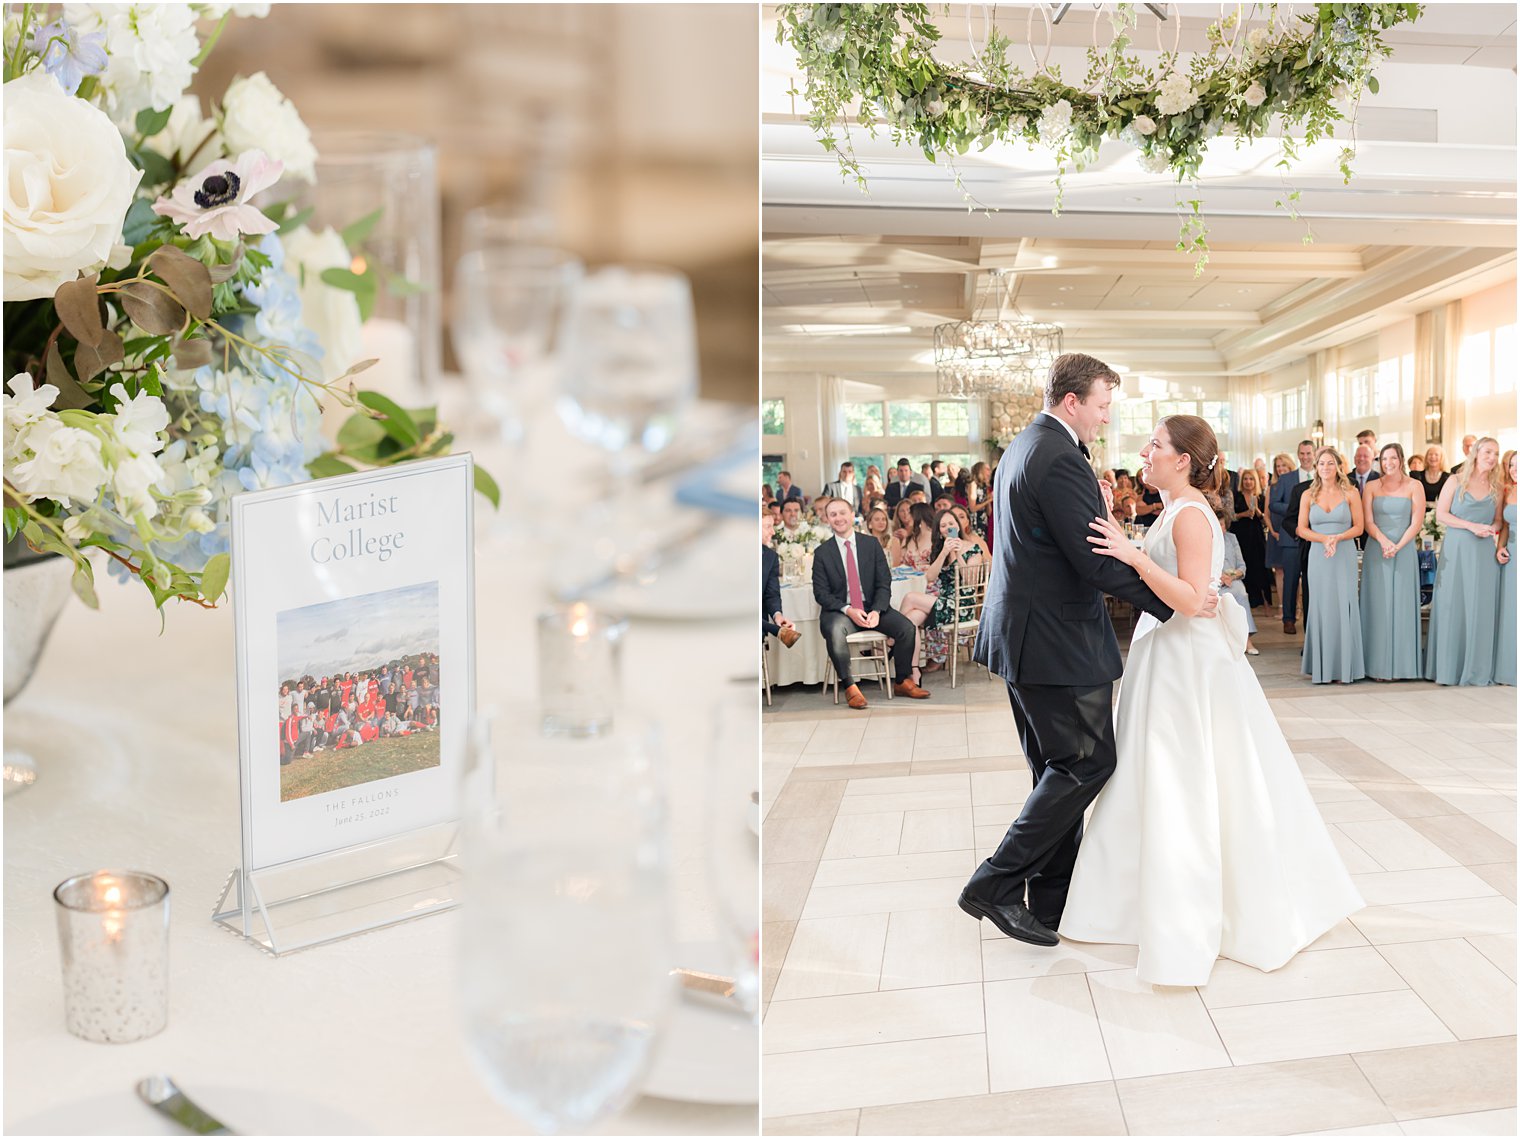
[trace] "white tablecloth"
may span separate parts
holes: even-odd
[[[7,1133],[31,1133],[88,1115],[121,1134],[154,1133],[158,1120],[130,1092],[137,1079],[162,1070],[188,1090],[239,1089],[265,1097],[271,1106],[316,1105],[338,1131],[383,1134],[522,1134],[524,1126],[494,1101],[467,1062],[453,994],[457,910],[276,959],[211,923],[211,911],[240,853],[231,611],[169,606],[164,635],[145,589],[111,584],[101,573],[101,613],[71,602],[53,634],[31,686],[6,713],[7,745],[34,745],[45,760],[37,785],[5,801],[4,1123]],[[87,1043],[65,1032],[52,888],[67,875],[104,867],[134,868],[158,874],[171,883],[171,1008],[167,1030],[146,1042],[116,1046]],[[674,933],[677,942],[713,942],[719,934],[702,858],[705,717],[688,714],[716,698],[732,676],[754,673],[753,617],[695,622],[634,622],[624,646],[623,685],[626,703],[662,721],[669,767]],[[533,619],[543,572],[524,552],[488,538],[490,509],[477,504],[477,657],[481,705],[505,692],[529,699],[536,691]],[[644,1097],[609,1122],[605,1130],[619,1134],[755,1133],[754,1106],[710,1106]],[[552,427],[535,436],[533,471],[573,470],[585,457]],[[724,527],[734,566],[754,565],[752,531]],[[505,487],[521,505],[532,504],[538,487]],[[681,699],[671,701],[669,684],[682,676]]]
[[[796,683],[817,684],[823,682],[828,659],[819,624],[819,609],[809,582],[782,585],[782,611],[797,627],[801,637],[788,649],[773,636],[764,638],[768,672],[773,686],[783,686]],[[894,578],[891,591],[891,606],[897,609],[908,592],[925,591],[925,576],[920,572]]]

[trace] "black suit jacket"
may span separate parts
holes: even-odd
[[[1365,485],[1359,485],[1355,471],[1354,470],[1349,473],[1349,478],[1353,486],[1357,490],[1359,494],[1365,489]],[[1379,478],[1381,473],[1376,470],[1370,471],[1366,481],[1369,483]]]
[[[994,490],[994,529],[997,535],[984,611],[974,646],[974,658],[1007,681],[1029,685],[1092,687],[1113,681],[1123,673],[1118,645],[1102,601],[1104,592],[1120,598],[1164,621],[1173,614],[1126,564],[1096,553],[1087,541],[1090,521],[1105,512],[1097,478],[1062,424],[1043,413],[1015,437],[997,468]]]
[[[793,483],[784,493],[778,485],[775,489],[774,496],[776,502],[784,504],[788,500],[795,500],[800,503],[804,501],[805,497],[801,489],[797,484]]]
[[[891,574],[885,554],[879,542],[872,536],[855,533],[853,537],[865,611],[886,612],[891,606]],[[832,535],[814,551],[812,578],[815,599],[822,610],[837,613],[848,604],[848,585],[846,572],[837,542]]]
[[[782,610],[780,583],[779,556],[772,547],[762,545],[762,600],[763,608],[762,621],[767,624],[773,619],[774,615]]]
[[[937,478],[931,476],[929,480],[930,487],[929,500],[931,506],[934,501],[947,491],[945,487]]]

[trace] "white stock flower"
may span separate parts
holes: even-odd
[[[1072,106],[1068,100],[1063,99],[1046,107],[1039,117],[1038,130],[1041,141],[1048,146],[1057,146],[1069,131],[1072,119]]]
[[[1262,84],[1254,81],[1242,96],[1247,106],[1258,107],[1266,101],[1267,93]]]
[[[1198,95],[1193,91],[1188,75],[1179,71],[1173,71],[1160,84],[1156,101],[1156,110],[1165,115],[1172,115],[1184,112],[1192,108],[1198,101]]]
[[[93,501],[107,478],[107,472],[102,460],[100,439],[87,429],[66,427],[57,417],[50,417],[33,425],[25,431],[19,445],[23,452],[31,452],[30,458],[8,467],[7,476],[16,489],[30,501],[47,498],[68,506],[71,502],[86,503]]]
[[[111,428],[116,439],[133,455],[155,454],[165,445],[159,434],[168,427],[170,416],[161,399],[143,390],[129,400],[124,385],[118,383],[111,386],[110,393],[118,402],[118,409],[114,415]]]
[[[1150,136],[1156,132],[1157,124],[1153,119],[1146,115],[1141,114],[1136,116],[1131,120],[1130,127],[1140,136]]]
[[[112,467],[111,484],[118,512],[127,518],[141,515],[152,519],[158,512],[158,504],[152,492],[153,485],[165,475],[161,465],[151,454],[117,458]]]
[[[324,380],[331,382],[344,373],[359,357],[362,348],[361,339],[362,322],[357,299],[352,292],[330,286],[320,279],[321,272],[330,268],[348,268],[351,263],[351,254],[338,233],[329,227],[316,234],[303,225],[283,238],[287,270],[298,280],[303,323],[316,335],[324,350],[321,365]]]
[[[1163,149],[1159,148],[1148,154],[1142,153],[1139,158],[1139,165],[1141,169],[1149,173],[1166,173],[1170,168],[1169,158]]]
[[[294,106],[261,70],[251,77],[235,79],[224,96],[221,128],[229,153],[257,149],[284,164],[286,175],[314,182],[317,153],[308,129]]]
[[[0,395],[0,402],[3,406],[4,459],[7,466],[22,453],[21,437],[26,428],[52,415],[49,409],[59,393],[59,389],[49,383],[36,387],[31,376],[25,372],[16,374],[9,382],[10,392]]]
[[[123,221],[142,175],[128,162],[122,137],[106,115],[83,100],[66,95],[51,76],[35,70],[4,85],[4,298],[6,302],[51,297],[60,285],[103,263],[120,237]]]
[[[118,125],[130,125],[138,111],[148,107],[160,110],[171,108],[190,83],[197,69],[193,61],[201,48],[195,30],[196,14],[188,4],[168,3],[66,3],[64,9],[67,22],[85,32],[104,29],[109,62],[100,80],[107,94],[108,108]]]

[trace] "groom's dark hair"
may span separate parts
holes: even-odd
[[[1053,408],[1059,406],[1067,394],[1075,394],[1080,402],[1086,402],[1095,381],[1102,380],[1111,388],[1118,387],[1121,378],[1105,363],[1093,357],[1078,353],[1068,353],[1057,358],[1050,367],[1044,395],[1045,408]]]

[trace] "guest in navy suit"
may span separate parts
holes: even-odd
[[[789,471],[778,471],[775,499],[784,505],[787,500],[794,500],[802,504],[805,497],[800,487],[794,485]]]
[[[762,627],[765,634],[776,635],[788,649],[799,637],[794,625],[782,612],[779,564],[779,557],[772,545],[775,523],[770,511],[765,511],[761,517],[762,547]]]
[[[835,537],[815,549],[812,576],[814,595],[820,609],[820,629],[839,680],[845,687],[850,709],[864,709],[868,706],[850,669],[848,636],[859,631],[879,631],[894,642],[891,654],[896,694],[915,699],[924,699],[930,695],[912,680],[916,628],[906,617],[891,607],[891,574],[884,551],[876,538],[855,532],[853,512],[845,501],[835,499],[827,507],[826,520]]]
[[[1273,484],[1269,497],[1269,511],[1272,528],[1277,534],[1278,560],[1283,572],[1282,607],[1283,630],[1284,634],[1295,634],[1299,590],[1302,576],[1301,544],[1296,533],[1298,513],[1302,492],[1299,488],[1313,478],[1314,443],[1303,439],[1297,447],[1299,466],[1297,471],[1281,477]],[[1307,613],[1307,595],[1304,608]]]

